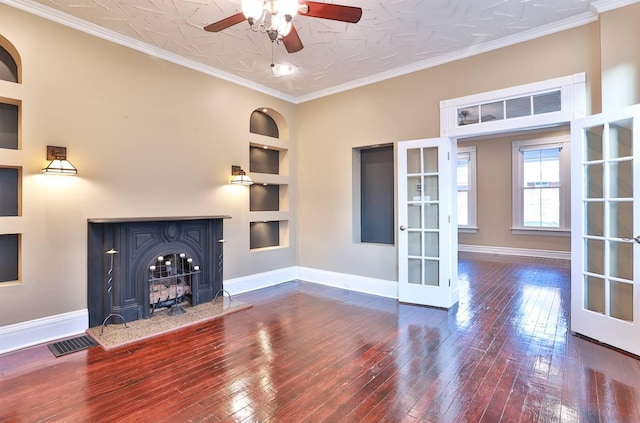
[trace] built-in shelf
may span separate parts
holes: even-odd
[[[283,131],[274,123],[284,121],[274,110],[262,111],[268,109],[260,109],[252,114],[251,123],[249,153],[249,175],[254,182],[250,189],[250,250],[256,251],[288,247],[289,234],[289,153],[281,136],[289,131]],[[270,116],[276,116],[275,120]]]
[[[20,234],[2,234],[0,237],[0,283],[15,282],[19,280],[19,261],[20,239]]]
[[[4,167],[0,166],[0,216],[20,216],[20,189],[21,169],[16,167]]]
[[[0,35],[0,147],[3,159],[0,163],[0,217],[3,227],[11,227],[11,233],[0,233],[0,284],[7,285],[20,282],[21,240],[21,233],[13,233],[16,228],[14,224],[21,214],[22,182],[22,168],[17,164],[22,158],[20,148],[20,117],[22,105],[21,96],[21,72],[19,56],[14,46],[5,38]],[[7,150],[14,150],[10,154]]]

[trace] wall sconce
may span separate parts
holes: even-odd
[[[73,175],[77,174],[77,170],[66,158],[66,147],[51,146],[47,146],[47,159],[52,161],[44,168],[42,170],[43,173],[60,174]]]
[[[250,177],[246,175],[246,173],[241,167],[236,165],[232,165],[232,170],[231,172],[233,176],[230,183],[233,184],[244,185],[248,186],[254,183]]]

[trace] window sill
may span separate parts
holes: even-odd
[[[467,226],[461,227],[463,226],[459,226],[458,229],[458,233],[465,233],[474,234],[478,233],[479,229],[478,227]]]
[[[563,229],[539,228],[525,228],[520,227],[516,228],[511,228],[512,235],[528,235],[547,236],[570,237],[572,231]]]

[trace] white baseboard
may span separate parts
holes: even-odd
[[[504,255],[524,256],[533,257],[558,259],[569,260],[571,259],[571,252],[550,250],[523,249],[519,248],[501,247],[490,246],[470,245],[459,244],[458,250],[462,252],[467,252],[482,253]]]
[[[398,282],[354,275],[315,269],[303,267],[299,267],[299,279],[305,281],[316,283],[328,286],[350,290],[384,297],[398,299]]]
[[[268,287],[294,280],[301,280],[333,287],[390,298],[398,299],[398,282],[297,266],[231,279],[224,281],[224,287],[227,292],[233,295]],[[84,332],[88,327],[88,309],[75,311],[7,326],[0,327],[0,354],[35,345],[75,335]],[[469,245],[459,245],[459,251],[482,253],[562,259],[571,259],[570,252]]]
[[[83,333],[88,327],[88,309],[78,310],[79,311],[70,312],[6,326],[0,327],[0,354],[63,338]]]
[[[237,278],[226,280],[223,283],[224,288],[229,294],[233,295],[255,290],[272,286],[282,283],[298,279],[298,267],[294,266],[290,267],[262,273],[255,274]]]

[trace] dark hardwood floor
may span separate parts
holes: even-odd
[[[237,296],[239,300],[254,304],[254,308],[108,352],[99,346],[56,359],[44,345],[0,356],[0,422],[62,421],[67,422],[320,422],[640,422],[640,367],[637,359],[572,335],[569,329],[569,261],[462,253],[459,266],[460,303],[448,311],[397,303],[393,300],[302,282],[293,282]]]

